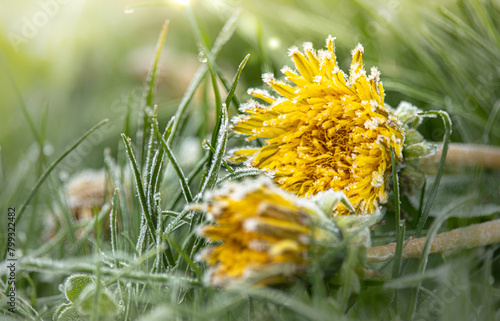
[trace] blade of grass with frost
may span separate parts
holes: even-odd
[[[161,180],[161,175],[163,167],[164,161],[162,156],[161,155],[161,150],[158,149],[155,153],[155,157],[154,155],[151,169],[152,167],[152,172],[150,176],[149,186],[151,186],[152,190],[151,194],[154,195],[159,191]]]
[[[111,250],[114,258],[115,257],[116,257],[118,249],[117,240],[117,226],[118,204],[118,195],[119,189],[115,188],[112,198],[112,208],[109,215],[110,215],[109,222],[110,220],[110,234]],[[119,263],[117,259],[115,259],[115,266],[118,267]]]
[[[141,163],[145,171],[147,172],[150,166],[149,162],[153,152],[153,145],[149,142],[147,154],[145,149],[147,137],[146,136],[148,128],[152,125],[148,121],[147,108],[153,108],[153,102],[158,81],[159,68],[158,66],[162,50],[164,46],[165,40],[168,31],[169,23],[168,19],[164,23],[156,44],[155,53],[149,70],[143,95],[144,96],[141,108],[141,112],[143,113],[143,117],[138,119],[143,123],[138,125],[140,129],[142,124],[142,134],[139,129],[137,136],[142,135],[141,139],[138,137],[138,141],[142,141],[141,148]],[[154,135],[150,133],[151,139],[154,139]],[[146,163],[144,163],[146,155]],[[146,179],[147,182],[150,179]]]
[[[188,174],[188,184],[191,184],[196,176],[201,172],[208,159],[208,152],[195,166],[192,171]],[[177,205],[180,200],[182,196],[182,190],[179,190],[172,199],[175,200],[170,204],[166,207],[172,209]]]
[[[236,74],[233,79],[233,83],[231,87],[230,87],[228,82],[220,71],[217,66],[213,66],[215,70],[218,77],[224,86],[227,92],[228,90],[228,95],[225,102],[228,109],[232,100],[235,107],[235,111],[238,113],[242,113],[239,109],[240,104],[234,93],[236,89],[241,73],[247,62],[250,57],[250,54],[247,54],[244,59],[240,63]]]
[[[225,84],[227,90],[229,90],[229,92],[225,102],[225,103],[228,109],[229,107],[231,102],[235,96],[234,95],[237,86],[239,81],[239,79],[244,68],[250,57],[250,54],[247,54],[241,62],[238,67],[238,69],[233,79],[233,83],[230,90],[228,88]],[[239,105],[238,101],[234,101],[235,108],[239,114]],[[224,84],[223,78],[219,77]]]
[[[214,155],[214,159],[211,163],[197,198],[198,200],[208,188],[212,188],[216,184],[218,176],[218,172],[222,164],[223,159],[227,144],[228,130],[228,119],[227,108],[224,106],[222,106],[222,115],[220,123],[220,129],[218,133],[216,148]]]
[[[154,205],[156,192],[155,190],[156,184],[152,184],[153,177],[155,170],[161,170],[155,166],[161,166],[161,162],[158,162],[158,156],[162,154],[160,150],[154,150],[156,140],[156,136],[154,132],[154,127],[152,123],[150,126],[150,134],[148,145],[148,149],[146,161],[146,165],[143,167],[143,171],[144,183],[145,194],[147,198],[148,206],[152,219],[156,217],[157,213],[156,208]],[[157,106],[155,106],[152,121],[155,121],[157,118]],[[146,121],[149,123],[149,117],[145,116]]]
[[[164,234],[168,235],[172,233],[179,225],[179,222],[185,218],[188,214],[192,212],[193,211],[188,210],[184,210],[166,227],[165,232]]]
[[[149,186],[153,186],[153,192],[150,194],[154,195],[160,191],[160,185],[165,171],[168,166],[164,166],[164,161],[163,146],[160,144],[157,149],[151,165],[152,170],[152,174],[150,176]],[[163,137],[165,140],[171,133],[172,125],[174,120],[172,118],[167,125]],[[154,119],[157,119],[157,108],[155,105],[155,112]],[[156,133],[154,133],[154,128],[153,126],[152,131],[156,138]]]
[[[214,129],[212,133],[211,141],[215,142],[218,137],[219,132],[221,124],[222,112],[222,108],[223,108],[221,100],[220,93],[217,83],[217,78],[213,67],[215,63],[212,56],[209,53],[207,47],[201,44],[202,49],[205,54],[207,58],[207,64],[210,72],[212,83],[214,95],[215,99],[216,121]],[[210,150],[209,154],[208,167],[210,167],[213,161],[213,154]],[[205,175],[209,173],[207,171]]]
[[[234,170],[223,158],[222,162],[224,166],[230,173],[234,173]],[[212,145],[206,140],[203,143],[209,148],[212,153],[214,153],[216,152]]]
[[[223,85],[225,90],[228,92],[230,92],[231,88],[229,83],[218,67],[219,66],[215,66],[214,70],[215,69],[217,76]],[[237,97],[233,94],[231,98],[230,102],[232,101],[235,107],[235,111],[238,113],[242,113],[238,110],[238,105],[239,107],[240,103]]]
[[[424,227],[431,209],[433,203],[436,196],[439,185],[443,172],[445,164],[446,156],[450,139],[452,128],[452,123],[450,118],[448,114],[444,111],[430,111],[418,113],[420,116],[427,117],[433,117],[440,116],[443,121],[445,130],[445,134],[443,138],[442,151],[437,173],[435,177],[434,182],[432,186],[429,194],[428,199],[419,218],[416,230],[414,236],[418,237]]]
[[[151,273],[138,270],[134,270],[142,265],[146,261],[152,258],[156,254],[154,249],[142,255],[134,264],[121,269],[102,267],[101,274],[109,277],[105,282],[106,287],[120,280],[124,281],[128,280],[142,282],[152,282],[169,283],[173,281],[182,283],[186,285],[200,285],[200,282],[197,280],[180,276],[176,276],[168,273]],[[79,273],[92,274],[96,274],[96,264],[92,263],[82,263],[82,258],[80,258],[78,263],[28,257],[25,257],[19,261],[19,271],[34,272],[67,275]]]
[[[158,126],[155,118],[152,122],[154,131],[170,161],[179,179],[184,196],[187,203],[191,203],[193,200],[192,194],[189,187],[187,180],[181,168],[172,152],[167,144],[168,136],[166,141],[159,131]],[[175,122],[173,117],[166,128],[168,128],[167,132],[171,132],[171,128]]]
[[[263,173],[261,170],[253,168],[250,168],[246,169],[240,169],[233,172],[221,178],[217,181],[217,185],[227,180],[238,180],[247,177],[252,177],[262,175]]]
[[[209,70],[211,75],[214,92],[216,108],[216,122],[211,141],[212,143],[217,140],[217,144],[218,142],[219,132],[221,128],[223,119],[222,115],[224,107],[221,103],[219,91],[217,84],[217,77],[214,69],[215,63],[214,59],[208,50],[203,44],[201,46],[207,58],[207,62]],[[225,104],[226,108],[231,102],[239,80],[242,71],[248,60],[250,56],[249,53],[239,65],[237,72],[234,78],[233,83],[226,99]],[[213,162],[213,158],[216,152],[212,146],[207,142],[210,149],[208,165],[210,168]],[[194,15],[191,15],[193,25],[193,29],[197,27],[197,23],[195,19]],[[231,172],[233,171],[223,158],[222,161],[225,167]],[[209,175],[210,169],[206,172],[204,179],[206,179],[206,175]],[[203,183],[201,189],[203,192]],[[225,153],[225,146],[223,151]],[[225,139],[227,140],[227,136]]]
[[[180,124],[185,115],[187,107],[192,99],[197,89],[201,83],[208,69],[207,64],[202,64],[197,70],[188,87],[180,103],[175,115],[175,121],[172,128],[172,133],[167,141],[169,147],[178,134]],[[226,22],[214,43],[211,52],[215,60],[218,53],[233,34],[236,28],[236,23],[238,18],[241,14],[242,10],[241,8],[237,8]]]
[[[123,184],[125,178],[124,175],[124,168],[126,164],[118,165],[113,159],[110,154],[110,149],[106,149],[104,155],[104,165],[107,172],[110,176],[112,180],[114,185],[118,188],[118,193],[120,201],[119,204],[122,227],[124,231],[128,231],[130,237],[138,237],[135,234],[135,227],[141,224],[135,221],[138,217],[135,213],[135,207],[132,203],[130,206],[126,206],[126,201],[127,199],[126,188],[133,190],[133,186],[127,186]],[[125,147],[121,144],[119,144],[119,149],[125,149]],[[118,152],[120,155],[120,150]],[[122,152],[126,153],[125,151]]]
[[[163,225],[163,220],[161,214],[158,214],[156,218],[157,218],[157,226],[156,224],[157,230],[155,231],[156,237],[156,254],[154,267],[153,272],[155,273],[159,271],[164,267],[165,269],[174,264],[175,262],[170,250],[169,252],[167,248],[163,256],[160,245],[161,244],[161,240]],[[160,200],[155,198],[155,206],[158,212],[161,212],[160,203],[159,205]],[[163,262],[163,266],[161,265]]]
[[[145,220],[149,228],[149,232],[152,239],[155,241],[154,232],[156,230],[151,217],[148,209],[146,197],[144,193],[143,185],[140,172],[139,170],[134,152],[132,148],[130,139],[123,134],[121,134],[122,139],[125,145],[127,153],[129,158],[129,162],[132,169],[135,180],[136,186],[137,191],[139,195],[139,199],[143,215],[145,216]]]

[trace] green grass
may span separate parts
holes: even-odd
[[[366,66],[377,65],[382,73],[388,103],[396,106],[400,100],[408,100],[425,110],[421,116],[440,116],[444,122],[427,118],[419,129],[427,139],[446,144],[453,141],[500,145],[500,131],[498,127],[500,40],[500,7],[492,0],[449,1],[438,7],[421,0],[413,4],[392,4],[366,1],[336,2],[317,0],[311,2],[255,0],[237,9],[231,0],[218,6],[202,3],[182,10],[160,4],[133,7],[138,13],[153,10],[178,10],[174,20],[185,28],[174,28],[173,21],[148,32],[159,35],[148,73],[139,95],[124,79],[123,87],[106,86],[93,97],[85,98],[85,89],[75,96],[83,99],[78,104],[90,104],[109,94],[127,97],[120,120],[102,121],[83,134],[71,136],[65,148],[56,146],[55,154],[45,152],[55,137],[66,137],[72,130],[47,124],[62,108],[49,102],[41,112],[34,111],[32,95],[21,86],[8,54],[2,60],[14,94],[4,96],[19,105],[23,126],[18,133],[34,145],[14,154],[0,170],[0,203],[4,212],[1,225],[0,312],[2,320],[51,320],[56,313],[61,321],[83,312],[89,320],[495,320],[500,319],[500,244],[448,254],[429,255],[429,241],[418,259],[402,259],[401,254],[409,236],[434,237],[437,233],[498,218],[500,179],[498,170],[471,167],[455,172],[441,160],[436,174],[426,176],[424,185],[411,185],[393,158],[392,194],[384,208],[383,225],[376,225],[370,234],[374,245],[398,242],[395,258],[386,263],[364,263],[362,248],[345,244],[343,266],[325,267],[325,262],[312,262],[309,273],[291,285],[271,288],[234,287],[225,289],[212,287],[204,283],[205,264],[195,260],[207,243],[196,231],[205,220],[204,214],[189,207],[223,182],[258,176],[260,171],[226,164],[227,150],[243,143],[227,126],[240,103],[248,98],[243,92],[248,87],[261,87],[260,72],[278,70],[286,61],[286,47],[313,40],[317,49],[328,34],[337,35],[339,64],[345,69],[349,50],[359,41],[365,45]],[[104,206],[92,208],[93,218],[88,221],[76,221],[65,192],[64,172],[75,173],[87,167],[104,167],[106,189]],[[186,47],[185,30],[190,30],[191,56],[203,55],[184,92],[175,98],[165,97],[161,74],[160,57],[171,54],[168,46]],[[17,307],[15,316],[7,312],[6,299],[7,208],[16,206]],[[11,157],[6,151],[13,150],[17,141],[2,140],[1,158]],[[371,269],[383,278],[364,278],[363,267]],[[89,156],[81,151],[85,145],[104,156]],[[74,285],[75,297],[67,298],[65,283]],[[183,154],[194,140],[196,153]],[[276,50],[268,42],[277,37],[281,43]],[[78,165],[70,167],[71,156],[80,159]],[[78,286],[77,278],[93,287]],[[276,21],[276,12],[282,13],[283,19]],[[109,117],[104,110],[98,116]]]

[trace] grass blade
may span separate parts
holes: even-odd
[[[404,222],[401,222],[401,210],[400,195],[399,180],[397,170],[397,164],[396,162],[393,148],[391,147],[392,174],[393,176],[393,190],[395,209],[395,219],[397,238],[397,242],[393,265],[392,279],[396,279],[400,276],[401,270],[401,261],[404,244],[404,230],[405,232]],[[397,310],[398,300],[398,295],[396,291],[394,298],[395,309]]]
[[[146,146],[147,134],[148,127],[150,127],[146,109],[153,107],[153,102],[157,85],[159,70],[158,66],[161,54],[165,41],[169,25],[169,20],[166,20],[163,26],[156,44],[155,53],[147,78],[145,87],[143,103],[141,112],[143,113],[142,121],[142,133],[140,130],[137,135],[142,137],[137,141],[142,141],[141,150],[141,164],[144,164],[144,157],[148,156],[146,163],[145,169],[150,167],[148,167],[152,153],[153,144],[148,144],[149,149],[147,155],[145,150]],[[155,137],[151,132],[151,139]]]
[[[221,167],[223,161],[223,157],[226,149],[227,144],[228,130],[228,121],[227,108],[223,105],[222,112],[222,118],[220,122],[221,124],[219,132],[217,139],[216,149],[214,155],[214,161],[210,165],[205,179],[200,190],[199,197],[202,195],[207,188],[212,188],[217,181],[219,168]]]
[[[250,54],[247,54],[240,64],[238,68],[237,72],[233,80],[233,84],[229,92],[225,102],[226,105],[229,109],[230,104],[232,100],[241,74],[244,68],[250,57]],[[235,104],[235,109],[239,111],[238,109],[239,105]]]
[[[116,188],[113,193],[112,200],[112,209],[110,212],[110,220],[111,248],[113,256],[115,256],[118,250],[117,243],[117,226],[118,204],[118,192],[119,192],[118,188]]]
[[[433,202],[436,196],[439,185],[443,172],[445,164],[446,156],[452,130],[452,123],[450,117],[447,112],[443,111],[425,111],[418,114],[425,117],[431,117],[440,116],[443,121],[445,129],[445,134],[443,138],[442,152],[438,169],[437,173],[430,192],[425,206],[420,216],[415,233],[415,237],[419,236],[424,227],[431,209]]]
[[[233,168],[223,159],[222,162],[225,167],[230,173],[234,173],[235,172]],[[206,140],[203,143],[209,148],[212,153],[215,153],[215,150],[213,146]]]
[[[144,191],[140,171],[139,171],[135,155],[131,145],[130,139],[123,134],[121,136],[125,145],[126,149],[135,179],[137,191],[138,191],[141,208],[146,218],[147,224],[149,228],[150,235],[153,240],[155,240],[154,234],[155,228],[154,224],[150,215],[149,210],[147,204],[147,200]]]
[[[181,168],[171,150],[168,145],[167,141],[164,138],[158,130],[158,126],[155,119],[152,122],[153,126],[153,130],[154,130],[164,150],[171,162],[180,182],[183,193],[187,203],[191,203],[193,200],[192,194],[189,187],[188,182]],[[173,118],[169,123],[167,127],[167,132],[171,133],[171,129],[175,122]]]
[[[234,171],[234,172],[227,175],[218,180],[217,184],[219,184],[227,180],[238,180],[247,177],[251,177],[256,176],[263,175],[263,172],[261,170],[252,168],[247,168],[249,169],[241,169]]]

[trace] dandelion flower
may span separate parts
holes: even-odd
[[[235,282],[244,281],[258,285],[265,285],[279,283],[298,275],[306,269],[311,251],[311,243],[317,248],[321,243],[331,247],[339,237],[339,231],[335,226],[312,201],[301,199],[276,187],[270,179],[262,177],[254,181],[248,181],[243,184],[229,183],[221,188],[208,194],[202,207],[208,214],[208,218],[216,223],[213,225],[207,225],[200,230],[200,234],[217,244],[206,248],[200,257],[213,267],[207,275],[208,283],[220,286]]]
[[[264,138],[265,144],[262,148],[249,148],[236,151],[230,160],[235,162],[248,159],[250,165],[272,174],[277,182],[283,189],[308,198],[325,190],[343,191],[356,210],[356,214],[370,214],[376,212],[380,204],[387,201],[386,183],[390,174],[391,163],[390,146],[394,149],[395,155],[401,159],[404,140],[402,126],[388,106],[384,105],[384,90],[379,80],[379,71],[374,67],[368,77],[363,66],[363,47],[359,44],[352,52],[353,58],[349,78],[338,68],[334,51],[334,38],[328,37],[325,50],[315,51],[310,43],[305,43],[303,53],[293,46],[288,53],[298,72],[286,67],[282,70],[288,82],[276,80],[272,74],[264,74],[263,79],[280,97],[275,97],[263,90],[250,89],[248,93],[268,104],[251,100],[241,108],[246,114],[234,119],[233,131],[248,136],[247,141]],[[340,204],[333,211],[335,215],[351,214],[346,207]]]

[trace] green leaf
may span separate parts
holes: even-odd
[[[68,278],[65,283],[64,287],[64,291],[67,299],[71,302],[75,302],[78,298],[85,287],[90,284],[95,284],[95,278],[90,276],[81,274],[76,274],[78,275],[73,275]]]
[[[404,142],[406,146],[412,145],[418,143],[420,143],[424,141],[424,137],[415,129],[411,128],[406,130],[405,131],[405,138]]]

